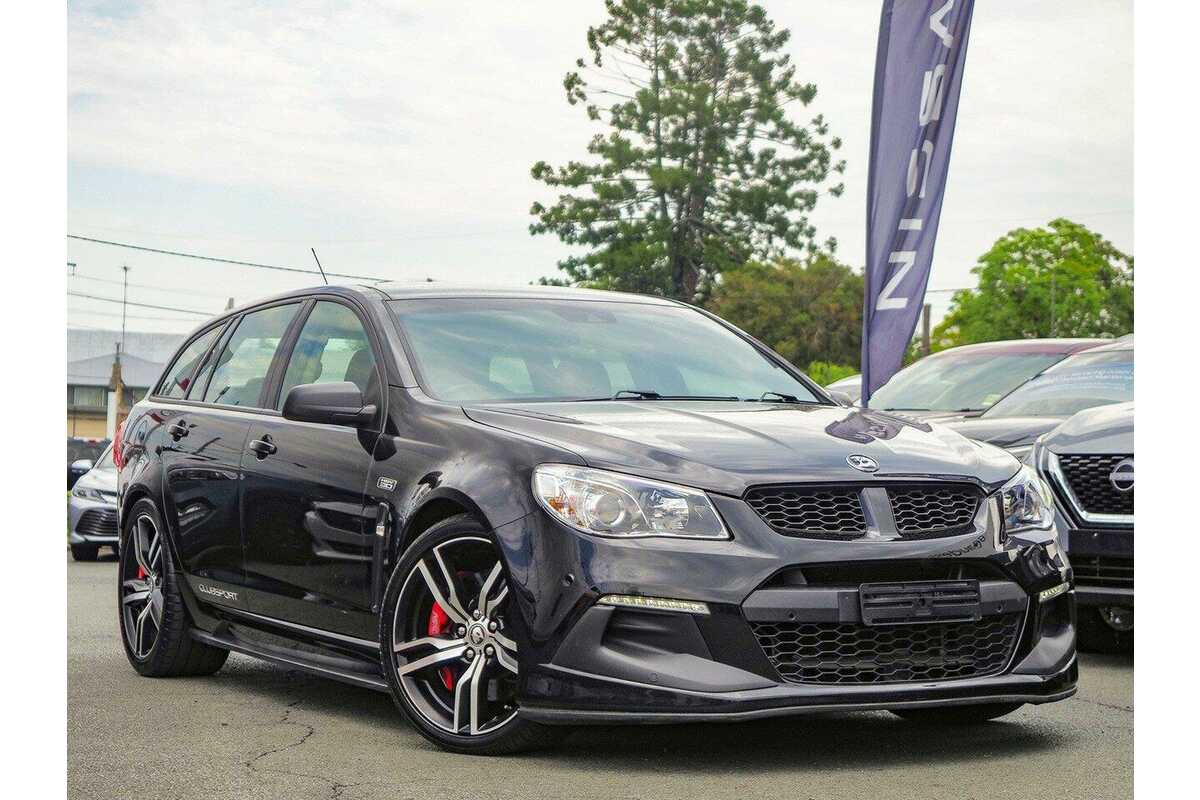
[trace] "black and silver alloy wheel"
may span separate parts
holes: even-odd
[[[398,563],[387,592],[381,624],[384,663],[398,703],[426,738],[457,752],[494,754],[526,749],[541,743],[543,729],[518,717],[518,645],[512,634],[513,602],[498,549],[480,526],[468,517],[456,517],[435,526],[419,538]]]
[[[125,515],[121,545],[118,552],[118,572],[119,621],[125,651],[131,664],[139,674],[149,677],[168,677],[210,675],[220,669],[228,655],[228,651],[194,640],[190,634],[191,622],[180,588],[183,577],[174,569],[166,528],[154,502],[146,497],[134,503]]]
[[[125,630],[130,650],[135,659],[146,659],[153,650],[162,627],[163,604],[163,541],[156,522],[149,514],[143,513],[135,518],[130,536],[129,548],[133,557],[124,559],[122,581],[121,604]]]
[[[504,612],[508,591],[492,542],[480,537],[461,537],[439,544],[413,566],[401,591],[401,607],[411,610],[409,614],[395,616],[391,641],[398,677],[405,693],[427,720],[448,733],[474,735],[494,730],[512,720],[516,713],[515,684],[517,673],[517,646],[504,632]]]

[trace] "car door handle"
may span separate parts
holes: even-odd
[[[267,434],[260,439],[252,440],[248,446],[251,451],[253,451],[260,460],[277,452],[277,446],[274,444],[271,436]]]
[[[189,431],[185,423],[177,422],[168,427],[168,433],[174,441],[178,442],[181,439],[187,436]]]

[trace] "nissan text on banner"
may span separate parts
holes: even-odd
[[[918,322],[928,281],[946,180],[974,0],[884,0],[876,63],[867,195],[867,243],[862,368],[863,403],[898,370]]]

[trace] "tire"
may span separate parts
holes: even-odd
[[[1133,652],[1134,635],[1132,630],[1126,631],[1115,630],[1104,621],[1098,608],[1085,607],[1078,610],[1077,627],[1077,639],[1079,651],[1092,653],[1113,654]]]
[[[71,545],[70,548],[73,560],[79,562],[93,562],[97,560],[98,556],[98,546],[92,545]]]
[[[380,616],[381,667],[397,706],[424,737],[445,750],[468,755],[502,755],[535,749],[548,743],[552,730],[519,717],[516,711],[516,642],[507,636],[514,628],[515,601],[509,592],[500,553],[488,531],[467,514],[441,521],[422,534],[401,556],[389,580]]]
[[[1021,707],[1024,703],[990,703],[972,705],[894,710],[892,713],[908,721],[922,724],[945,725],[966,725],[981,724],[1009,714]]]
[[[118,614],[122,641],[128,660],[138,673],[147,677],[209,676],[223,667],[229,651],[196,641],[190,637],[191,622],[179,588],[181,577],[174,567],[161,518],[153,502],[142,498],[131,507],[122,534],[118,562]]]

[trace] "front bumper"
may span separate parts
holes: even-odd
[[[74,545],[88,544],[115,547],[119,545],[118,512],[115,504],[91,500],[71,495],[68,502],[68,543]]]
[[[1134,608],[1133,546],[1133,529],[1071,529],[1065,538],[1068,555],[1076,569],[1076,595],[1079,606],[1118,606]]]
[[[1075,596],[1068,567],[1051,534],[1000,542],[995,530],[921,541],[835,542],[792,538],[776,534],[741,500],[713,497],[735,538],[725,542],[649,539],[622,541],[591,536],[567,529],[540,512],[496,529],[523,614],[514,633],[521,646],[520,713],[529,719],[552,724],[726,720],[837,710],[892,709],[1007,702],[1043,703],[1064,699],[1075,692],[1078,673],[1075,648]],[[859,607],[857,574],[894,568],[932,575],[959,569],[980,576],[982,623],[1010,616],[1018,626],[1007,652],[983,674],[964,674],[936,665],[939,644],[929,645],[929,637],[945,633],[921,633],[925,672],[893,675],[855,673],[848,683],[834,675],[798,676],[762,644],[762,625],[811,625],[820,633],[832,629],[866,632]],[[708,614],[613,607],[596,603],[610,593],[697,601],[707,605]],[[1067,582],[1068,590],[1042,602],[1037,593]]]

